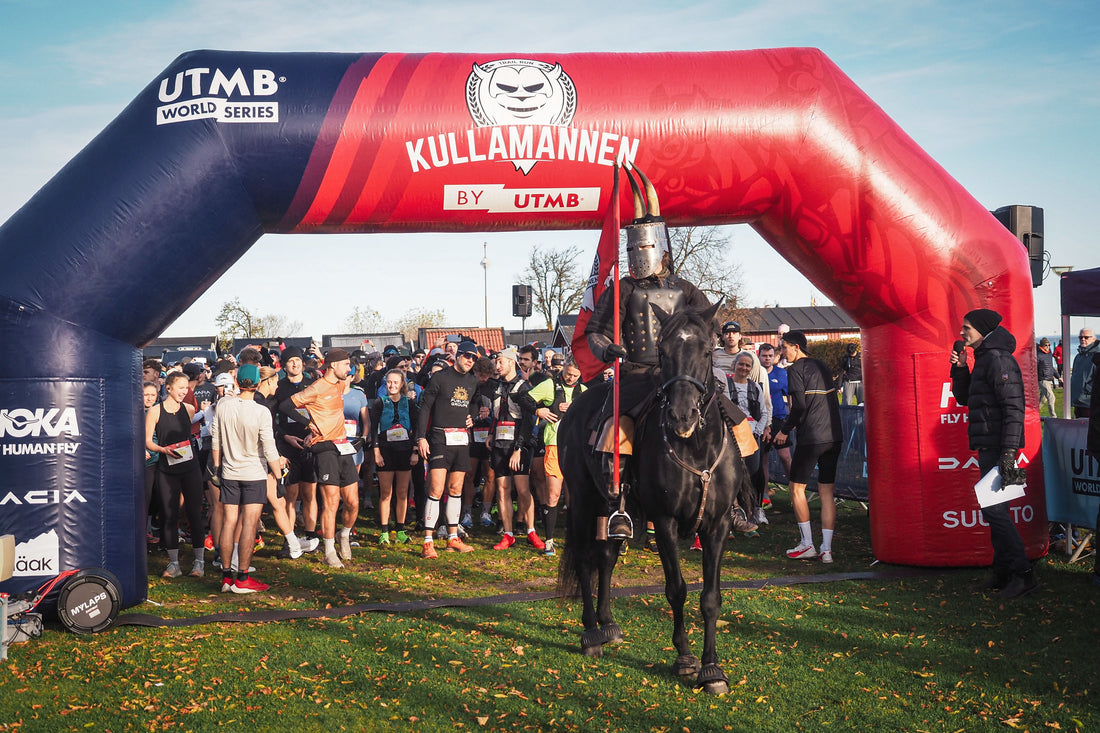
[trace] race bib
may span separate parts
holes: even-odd
[[[385,431],[387,442],[401,442],[409,440],[409,435],[408,431],[404,426],[397,424]]]
[[[352,438],[357,436],[358,428],[358,422],[354,420],[345,419],[344,423],[345,425],[345,437]]]
[[[469,441],[469,434],[465,429],[457,428],[444,428],[445,438],[445,445],[452,446],[468,445]]]
[[[354,455],[356,451],[355,447],[350,442],[345,439],[341,439],[332,441],[340,455]]]
[[[489,435],[489,428],[475,428],[473,431],[473,439],[475,443],[487,443]]]
[[[500,422],[496,424],[495,433],[495,440],[498,441],[510,442],[515,440],[516,424],[513,422]]]
[[[166,446],[170,450],[175,451],[179,457],[169,454],[165,454],[168,465],[175,465],[192,460],[194,457],[193,447],[190,441],[183,441],[178,443]]]

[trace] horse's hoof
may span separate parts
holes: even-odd
[[[727,682],[721,681],[708,683],[703,685],[704,692],[708,694],[721,695],[729,693],[729,686]]]
[[[598,658],[603,656],[603,649],[602,645],[588,646],[582,646],[582,652],[584,656]]]
[[[581,645],[586,654],[589,654],[587,650],[593,647],[599,648],[606,644],[614,644],[622,641],[623,638],[621,629],[615,622],[598,628],[587,629],[581,633]]]
[[[728,692],[728,678],[722,669],[716,664],[711,663],[702,667],[696,681],[696,687],[700,687],[709,694],[723,694]]]
[[[673,666],[673,673],[680,677],[689,677],[697,674],[700,670],[700,663],[698,658],[690,654],[678,656]]]

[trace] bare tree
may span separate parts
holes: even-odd
[[[356,306],[344,323],[345,327],[349,333],[371,333],[383,331],[388,329],[388,324],[380,312],[372,308]]]
[[[231,341],[234,337],[249,338],[272,338],[290,335],[303,329],[302,321],[290,321],[286,316],[279,314],[258,315],[241,304],[239,298],[235,298],[223,304],[216,319],[219,341]]]
[[[581,304],[587,282],[587,273],[582,273],[580,267],[583,251],[576,245],[556,250],[537,245],[532,248],[526,270],[520,276],[519,280],[531,285],[533,292],[533,308],[546,318],[546,329],[552,329],[556,315],[577,311]]]
[[[442,309],[413,308],[407,311],[393,322],[393,327],[402,333],[407,341],[414,341],[417,337],[420,328],[429,328],[444,325],[446,321],[446,317]]]

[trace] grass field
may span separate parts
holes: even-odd
[[[1069,565],[1061,554],[1037,562],[1042,588],[1030,597],[1007,603],[967,591],[980,570],[931,570],[907,577],[836,581],[835,575],[875,570],[865,509],[852,501],[841,505],[834,566],[782,557],[797,535],[787,497],[780,491],[759,537],[731,539],[722,576],[728,583],[811,574],[821,581],[725,591],[719,631],[719,656],[732,684],[730,694],[711,698],[671,676],[670,614],[662,593],[649,591],[619,597],[612,605],[626,639],[597,661],[578,654],[579,608],[575,602],[521,600],[400,612],[383,610],[344,617],[265,623],[211,623],[183,628],[119,626],[95,636],[74,636],[52,626],[41,639],[14,647],[0,674],[0,731],[285,729],[394,731],[479,730],[669,731],[902,730],[909,731],[1100,730],[1093,690],[1100,590],[1089,585],[1091,562]],[[377,529],[366,526],[348,569],[325,569],[316,555],[292,562],[275,560],[273,549],[262,550],[255,564],[272,591],[247,597],[218,593],[219,578],[161,580],[164,555],[150,554],[150,601],[130,611],[182,619],[225,611],[338,608],[352,604],[476,598],[552,591],[556,562],[520,544],[505,553],[489,550],[497,535],[474,533],[478,552],[421,561],[417,544],[385,548],[371,542]],[[634,547],[621,559],[616,582],[625,589],[662,583],[657,558]],[[687,610],[696,651],[702,643],[695,592]],[[685,579],[700,580],[699,554],[685,552]]]

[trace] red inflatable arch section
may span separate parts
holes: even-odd
[[[387,56],[367,76],[347,78],[349,105],[330,114],[328,143],[319,146],[281,230],[297,232],[449,229],[480,230],[544,227],[597,227],[613,160],[630,158],[653,179],[671,225],[747,223],[861,326],[865,365],[867,457],[874,552],[881,561],[920,565],[968,565],[991,562],[991,548],[971,488],[979,476],[965,432],[966,411],[950,397],[948,353],[964,313],[979,306],[997,309],[1017,338],[1028,391],[1025,459],[1032,490],[1012,508],[1031,556],[1045,553],[1047,539],[1035,394],[1032,297],[1027,255],[1020,243],[819,51],[809,48],[726,53],[491,57],[476,55]],[[519,100],[554,106],[534,129],[498,110]],[[474,64],[509,72],[503,80],[471,75]],[[538,94],[563,79],[559,99]],[[500,94],[499,87],[520,85],[514,95]],[[524,81],[546,86],[524,94]]]
[[[672,225],[748,223],[861,326],[864,348],[868,471],[874,553],[883,562],[922,565],[976,565],[991,561],[991,547],[972,494],[978,469],[965,437],[966,411],[955,404],[948,390],[949,351],[964,312],[976,307],[995,308],[1016,338],[1028,394],[1025,450],[1030,489],[1012,508],[1031,557],[1046,550],[1030,277],[1027,256],[1021,244],[820,52],[810,49],[662,54],[273,54],[197,51],[179,58],[0,230],[0,333],[8,356],[0,356],[0,495],[0,533],[13,532],[42,575],[74,567],[104,566],[121,576],[127,606],[145,597],[138,349],[174,320],[265,232],[467,231],[601,228],[616,161],[635,162],[652,180]],[[42,584],[29,570],[14,593]],[[173,287],[162,287],[162,271],[173,273]],[[632,216],[624,195],[621,216]]]

